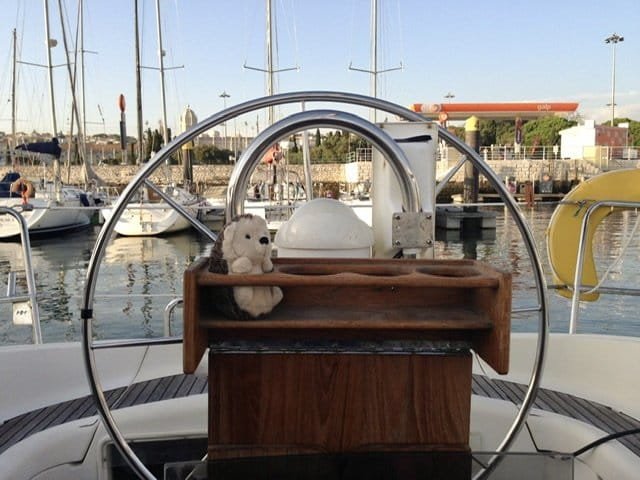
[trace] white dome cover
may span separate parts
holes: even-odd
[[[277,247],[300,249],[319,249],[324,250],[353,249],[373,246],[374,241],[372,229],[354,213],[350,207],[335,199],[318,198],[307,202],[296,210],[289,220],[282,225],[276,234],[274,242]]]

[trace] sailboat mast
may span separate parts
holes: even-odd
[[[44,2],[45,25],[47,64],[50,99],[51,117],[53,131],[52,133],[53,137],[57,137],[57,125],[55,111],[54,86],[53,83],[53,70],[51,54],[52,43],[50,37],[49,14],[49,4],[48,0],[43,0]]]
[[[167,116],[165,92],[165,86],[164,65],[163,60],[164,54],[162,40],[160,5],[160,0],[156,0],[157,25],[159,56],[161,87],[161,97],[163,120],[163,127],[162,125],[164,143],[165,145],[169,144],[167,121]]]
[[[85,156],[84,139],[83,122],[80,117],[80,114],[76,97],[77,86],[77,69],[75,65],[72,72],[70,54],[71,50],[68,44],[63,15],[63,9],[62,0],[58,0],[58,7],[62,32],[61,31],[66,60],[66,64],[69,81],[71,88],[72,123],[71,124],[71,136],[73,133],[73,121],[77,122],[77,127],[78,131],[77,135],[79,146],[79,156],[84,163]],[[77,47],[76,49],[76,56],[77,54]]]
[[[13,150],[17,144],[16,137],[17,132],[16,131],[16,92],[17,48],[17,34],[16,29],[13,29],[13,53],[12,76],[11,105],[12,112],[11,115],[11,122],[12,144],[9,150],[9,154],[12,158],[14,154]]]
[[[139,11],[138,6],[138,0],[135,0],[134,5],[135,10],[134,14],[135,26],[135,50],[136,72],[136,103],[137,119],[138,153],[136,163],[138,165],[142,164],[143,156],[143,128],[142,105],[141,80],[140,51],[139,22],[138,15]]]
[[[85,60],[84,37],[84,10],[83,5],[85,3],[81,0],[79,2],[79,37],[80,37],[79,41],[81,68],[81,83],[82,95],[81,99],[82,123],[82,131],[83,135],[86,134],[86,106],[85,83]],[[82,141],[84,145],[84,135]]]
[[[273,26],[275,23],[271,0],[266,0],[266,68],[262,68],[252,67],[245,64],[244,67],[245,68],[266,73],[266,83],[267,95],[273,95],[275,92],[275,74],[281,72],[293,70],[298,70],[297,66],[292,68],[278,69],[274,69],[274,39]],[[271,125],[274,121],[274,107],[269,105],[267,114],[268,125]]]
[[[378,4],[377,0],[372,0],[371,9],[370,40],[371,47],[370,56],[371,54],[370,63],[371,76],[370,87],[370,95],[375,98],[377,98],[377,87],[378,61],[377,57],[378,23]],[[374,121],[376,120],[375,116],[378,111],[374,110]]]
[[[271,0],[266,0],[266,43],[267,65],[266,73],[267,75],[267,95],[272,96],[274,93],[274,80],[273,57],[273,39],[272,24],[273,26],[272,17],[272,4]],[[268,125],[272,125],[274,121],[274,106],[269,106],[268,111]]]
[[[378,96],[377,76],[384,73],[396,70],[401,70],[403,67],[401,61],[398,67],[386,69],[378,70],[378,32],[379,28],[378,13],[378,0],[371,0],[370,42],[370,64],[369,69],[354,68],[351,63],[348,69],[368,73],[370,76],[370,96],[377,98]],[[377,109],[370,109],[370,120],[376,123],[377,117]]]

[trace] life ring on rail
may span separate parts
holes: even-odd
[[[279,163],[283,156],[283,153],[280,148],[279,144],[275,144],[267,150],[267,152],[262,156],[261,163],[269,165]]]
[[[28,203],[28,199],[35,196],[35,189],[31,181],[20,178],[10,184],[10,191],[13,193],[20,193],[22,197],[22,203],[24,204]]]
[[[589,206],[598,201],[640,202],[640,168],[631,168],[612,171],[600,174],[581,183],[568,193],[555,210],[551,218],[546,234],[547,249],[554,283],[561,286],[557,293],[568,298],[572,298],[581,228],[583,219]],[[602,206],[592,213],[586,232],[585,247],[581,284],[587,286],[594,286],[598,284],[598,275],[595,268],[592,246],[594,234],[601,221],[616,209]],[[580,300],[595,301],[600,297],[598,292],[580,294]]]

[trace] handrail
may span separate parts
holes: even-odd
[[[596,201],[588,207],[582,220],[576,260],[576,265],[573,286],[574,284],[571,307],[569,331],[570,334],[575,334],[577,330],[579,307],[580,291],[593,288],[592,286],[588,287],[584,287],[581,283],[583,268],[584,258],[586,251],[586,238],[590,217],[596,210],[602,207],[616,208],[635,209],[640,208],[640,202],[632,202],[610,201]],[[631,291],[635,291],[635,289],[625,289]]]
[[[37,293],[34,272],[31,257],[31,249],[27,223],[23,216],[17,211],[9,207],[0,207],[0,214],[8,214],[14,217],[19,224],[21,242],[27,287],[27,300],[30,304],[31,308],[32,324],[32,342],[35,344],[43,344],[37,298]],[[8,290],[6,298],[16,301],[22,301],[26,298],[23,296],[15,296],[15,292],[11,292],[11,280],[8,283]]]
[[[176,307],[183,304],[183,298],[175,298],[168,303],[165,307],[163,316],[164,320],[164,337],[172,337],[171,326],[171,320],[173,317],[173,313]]]

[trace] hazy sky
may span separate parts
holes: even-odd
[[[615,32],[625,37],[616,47],[616,116],[640,119],[640,0],[536,0],[457,1],[379,0],[380,37],[378,70],[405,67],[379,76],[379,96],[403,105],[444,102],[446,93],[452,92],[454,102],[515,101],[579,101],[581,117],[605,121],[610,117],[612,74],[612,47],[603,40]],[[201,120],[223,108],[222,91],[228,92],[227,106],[266,94],[265,75],[242,66],[265,67],[265,0],[160,0],[165,68],[185,66],[166,71],[168,124],[177,132],[179,116],[188,104]],[[370,69],[370,0],[275,0],[278,68],[300,67],[296,70],[278,74],[277,91],[338,90],[369,94],[370,75],[349,70],[347,66]],[[117,99],[122,92],[127,100],[127,134],[136,136],[133,0],[94,0],[85,2],[86,113],[89,133],[117,133],[119,118]],[[11,31],[17,28],[19,57],[26,62],[45,64],[43,0],[0,0],[0,131],[10,132]],[[143,105],[145,126],[157,128],[161,118],[160,83],[155,0],[140,0],[142,57],[143,73]],[[18,72],[18,131],[51,131],[46,72],[43,68],[21,65]],[[58,129],[67,130],[71,116],[67,67],[55,67]],[[65,63],[57,0],[49,0],[52,36],[59,44],[52,50],[54,65]],[[75,36],[77,0],[62,0],[68,38]],[[230,127],[250,134],[257,119],[244,119]]]

